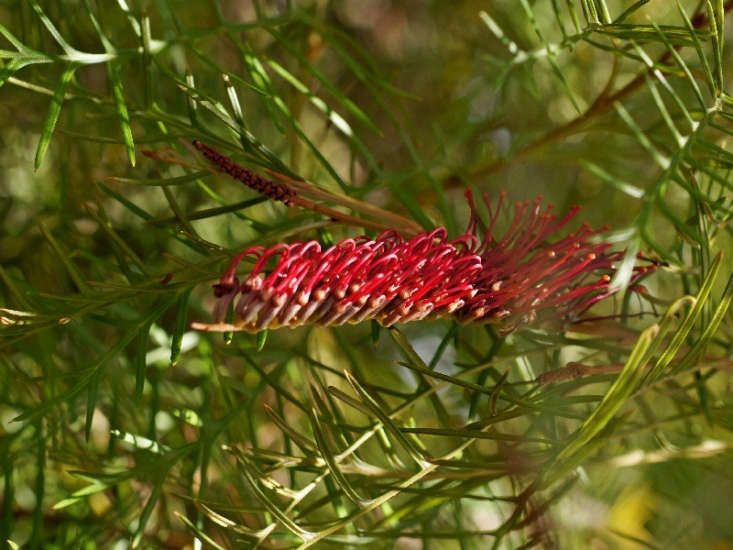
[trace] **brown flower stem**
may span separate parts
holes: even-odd
[[[293,204],[314,212],[323,214],[334,220],[345,224],[372,229],[382,232],[393,228],[391,226],[345,214],[329,207],[323,206],[301,196],[297,196],[291,200]],[[409,234],[414,234],[408,231],[402,231]]]
[[[603,90],[586,112],[563,125],[551,130],[541,137],[525,146],[510,157],[497,159],[489,164],[474,171],[466,177],[470,180],[476,180],[504,170],[515,163],[524,159],[546,146],[576,133],[583,129],[590,121],[608,112],[615,103],[624,99],[639,89],[645,82],[647,76],[652,69],[646,68],[621,89],[610,95],[608,87]],[[709,22],[707,15],[698,8],[691,21],[693,27],[697,29],[707,26]],[[446,188],[462,186],[460,178],[448,177],[445,183]],[[671,54],[668,50],[656,62],[654,66],[665,63],[669,60]],[[728,0],[724,6],[724,12],[728,13],[733,7],[733,0]],[[681,46],[675,46],[675,50],[679,50]]]
[[[376,229],[384,231],[392,227],[343,214],[338,211],[320,205],[308,199],[301,196],[302,192],[336,203],[347,205],[357,211],[367,212],[386,220],[392,219],[393,225],[397,224],[401,231],[413,234],[418,234],[420,228],[410,221],[383,210],[349,198],[344,195],[340,195],[319,189],[315,186],[303,180],[299,181],[269,170],[268,173],[280,179],[279,183],[264,178],[252,171],[239,165],[235,161],[202,142],[194,139],[193,146],[202,153],[205,158],[220,171],[241,182],[247,186],[274,200],[282,202],[287,205],[297,205],[309,210],[327,215],[333,219],[349,224]]]
[[[344,195],[321,189],[311,183],[304,180],[296,180],[277,172],[265,169],[268,174],[280,180],[279,184],[272,183],[273,186],[280,186],[292,192],[292,196],[288,196],[286,204],[299,206],[307,210],[325,215],[333,220],[349,225],[371,229],[382,232],[391,229],[396,229],[406,236],[413,236],[421,232],[422,228],[413,221],[391,212],[365,202]],[[157,161],[169,164],[177,164],[192,169],[197,168],[169,151],[158,152],[145,150],[142,154]],[[345,214],[329,207],[319,204],[301,195],[306,194],[311,197],[349,208],[357,212],[379,219],[382,223]],[[207,170],[214,174],[221,173],[214,166],[206,166]],[[242,171],[250,172],[242,167]]]
[[[361,213],[378,218],[388,224],[390,228],[395,228],[408,235],[414,235],[422,232],[423,228],[411,220],[387,210],[342,194],[324,190],[305,180],[296,180],[274,171],[265,169],[267,173],[292,187],[298,192],[299,196],[303,193],[307,194],[315,198],[344,206]]]

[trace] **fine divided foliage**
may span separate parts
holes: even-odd
[[[541,0],[392,2],[385,0],[0,0],[0,491],[0,548],[375,548],[422,549],[613,548],[733,548],[730,500],[733,488],[733,99],[730,0]],[[539,193],[556,204],[552,217],[540,206]],[[313,279],[301,288],[302,304],[284,291]],[[465,205],[466,190],[487,200]]]

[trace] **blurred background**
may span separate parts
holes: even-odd
[[[733,407],[730,376],[733,329],[730,316],[732,127],[730,16],[733,2],[590,0],[339,0],[0,0],[0,466],[0,548],[352,548],[448,549],[459,548],[733,548],[730,514]],[[530,328],[505,336],[490,326],[421,321],[386,330],[375,324],[214,335],[190,331],[190,322],[211,320],[212,286],[231,256],[249,245],[313,239],[325,244],[373,231],[268,200],[222,175],[212,174],[188,143],[202,139],[249,168],[303,179],[335,194],[322,204],[359,217],[358,203],[368,203],[458,237],[469,219],[464,190],[523,201],[542,195],[560,212],[582,204],[578,221],[612,228],[604,237],[629,252],[621,268],[630,267],[638,249],[666,264],[638,288],[605,301],[592,311],[597,324]],[[657,377],[637,379],[645,364],[631,350],[657,345],[645,360],[661,366]],[[576,376],[557,371],[576,361],[589,369]],[[628,386],[608,392],[617,377]]]

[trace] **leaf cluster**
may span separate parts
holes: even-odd
[[[516,2],[429,2],[413,7],[390,2],[62,0],[2,0],[0,15],[0,302],[0,547],[56,548],[319,548],[323,547],[440,548],[621,547],[627,541],[668,548],[731,543],[725,507],[729,497],[733,418],[730,377],[732,365],[733,107],[730,73],[730,1],[520,0]],[[387,330],[375,325],[238,335],[205,335],[188,329],[192,320],[209,318],[210,287],[232,255],[246,246],[315,238],[324,244],[391,226],[411,233],[441,225],[457,236],[467,215],[458,199],[466,186],[525,200],[543,191],[563,206],[580,201],[590,222],[615,225],[609,238],[627,251],[614,282],[622,292],[587,317],[560,327],[538,327],[502,337],[489,326],[417,323]],[[259,173],[295,183],[309,196],[308,208],[286,208],[216,174],[189,144],[201,139]],[[638,251],[653,256],[663,267],[637,287],[626,289]],[[635,495],[644,498],[645,516],[621,522],[619,509]],[[603,510],[601,521],[586,521],[576,508],[587,502]]]

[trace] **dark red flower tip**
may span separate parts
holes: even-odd
[[[278,244],[267,249],[260,246],[248,248],[233,258],[214,290],[217,300],[213,324],[196,323],[194,327],[204,330],[235,330],[256,332],[264,329],[311,324],[330,326],[373,319],[383,325],[427,319],[452,319],[462,322],[497,323],[505,333],[532,322],[563,319],[579,314],[615,291],[610,288],[615,262],[623,258],[623,251],[609,251],[610,244],[590,241],[597,232],[584,223],[577,231],[550,241],[577,213],[581,207],[573,207],[563,218],[552,214],[552,205],[541,208],[541,199],[516,203],[509,229],[499,238],[494,235],[505,196],[501,194],[494,208],[486,195],[482,196],[489,211],[488,225],[479,220],[471,193],[466,192],[472,214],[466,232],[450,241],[444,227],[406,239],[394,230],[386,231],[374,239],[363,236],[347,239],[324,250],[317,241]],[[239,264],[249,255],[255,256],[255,265],[241,281],[235,275]],[[635,267],[631,283],[656,265]],[[233,310],[233,323],[224,323],[231,306]],[[478,237],[480,225],[484,238]]]

